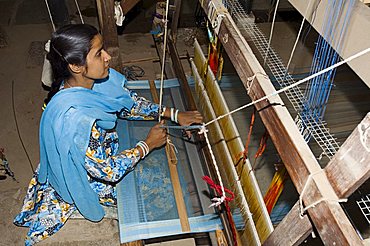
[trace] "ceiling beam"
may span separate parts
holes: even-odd
[[[349,18],[347,34],[339,36],[343,39],[343,44],[341,50],[337,50],[340,56],[345,59],[358,52],[370,47],[369,41],[370,39],[370,8],[360,1],[355,1],[353,10]],[[312,25],[319,34],[323,36],[325,31],[322,27],[325,20],[325,15],[327,11],[328,0],[313,0],[312,3],[307,12],[306,20]],[[348,64],[359,77],[370,87],[370,69],[367,68],[370,60],[370,54],[367,54],[359,58],[349,62]],[[289,0],[293,7],[301,13],[301,15],[305,15],[307,7],[310,1],[294,0]],[[340,18],[339,23],[343,21],[345,17],[345,13],[343,10]],[[339,35],[340,31],[338,26],[333,31]],[[330,44],[335,48],[336,48],[336,45]],[[344,1],[348,3],[349,1]]]

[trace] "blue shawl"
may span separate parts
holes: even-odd
[[[48,180],[51,185],[56,191],[67,203],[74,204],[82,215],[87,219],[94,221],[98,221],[102,219],[104,215],[103,209],[99,203],[98,195],[92,189],[87,179],[87,172],[84,166],[86,152],[88,145],[92,127],[95,121],[101,127],[108,130],[115,127],[117,118],[116,113],[121,111],[124,108],[131,109],[134,103],[128,90],[124,90],[122,86],[126,80],[126,78],[111,68],[109,76],[106,80],[97,81],[98,86],[92,90],[80,87],[76,87],[60,91],[52,98],[42,115],[40,126],[40,167],[38,177],[39,182],[43,184]]]

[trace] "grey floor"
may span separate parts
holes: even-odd
[[[5,155],[15,176],[16,181],[9,177],[4,180],[0,180],[0,232],[2,236],[0,245],[22,245],[28,229],[15,226],[12,222],[15,215],[20,212],[24,196],[33,171],[38,166],[39,153],[38,131],[43,101],[48,92],[42,88],[41,77],[44,55],[44,45],[53,31],[44,1],[34,0],[0,0],[0,83],[1,87],[0,96],[1,108],[0,127],[0,148],[5,148]],[[159,79],[161,70],[158,60],[158,56],[152,36],[149,32],[151,28],[151,16],[154,10],[152,6],[146,2],[142,6],[144,10],[129,17],[135,21],[129,19],[123,34],[118,37],[124,66],[137,65],[143,68],[145,73],[140,79]],[[97,224],[81,219],[70,219],[62,229],[50,238],[40,243],[40,245],[119,245],[119,234],[117,221],[113,219],[105,219]],[[80,0],[79,2],[85,23],[98,27],[94,0]],[[179,41],[185,48],[179,51],[180,55],[186,55],[186,49],[191,46],[184,43],[188,42],[189,33],[195,33],[195,31],[186,29],[179,32]],[[80,20],[73,1],[67,1],[72,21],[79,24]],[[185,240],[176,245],[193,245],[193,241]]]

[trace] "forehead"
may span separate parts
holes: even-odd
[[[99,34],[97,34],[91,41],[91,50],[93,50],[100,49],[103,45],[103,39],[101,35]]]

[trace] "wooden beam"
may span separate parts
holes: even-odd
[[[352,194],[356,190],[370,177],[370,165],[368,164],[370,159],[370,143],[368,142],[370,138],[369,132],[365,132],[369,129],[370,123],[370,114],[369,112],[347,139],[333,158],[324,169],[329,181],[337,194],[339,198],[346,198]],[[287,240],[286,235],[282,236],[280,232],[281,228],[289,228],[289,225],[294,225],[295,228],[304,228],[308,229],[305,225],[307,220],[299,218],[299,212],[292,210],[290,212],[265,243],[266,245],[270,245],[271,242],[283,242],[274,245],[292,245],[292,241],[288,243],[283,240]],[[290,228],[289,238],[296,233],[297,237],[300,234],[305,235],[304,231],[297,231]]]
[[[136,4],[140,2],[140,0],[122,0],[120,3],[123,13],[123,15],[126,15],[132,8],[136,6]]]
[[[370,178],[370,129],[369,131],[370,123],[370,113],[368,113],[343,144],[339,150],[326,167],[325,170],[329,180],[338,196],[341,198],[347,198],[367,180]]]
[[[274,231],[265,241],[263,245],[283,246],[288,245],[300,245],[308,236],[312,231],[312,226],[307,215],[305,215],[301,218],[299,215],[299,203],[297,202],[290,211],[280,223],[278,227]],[[286,232],[289,231],[289,233]]]
[[[327,41],[334,49],[339,48],[336,52],[344,59],[348,58],[348,57],[369,47],[368,38],[370,34],[370,8],[359,1],[343,1],[344,5],[338,14],[339,18],[336,25],[332,25],[333,30],[330,31],[337,34],[335,38],[331,38]],[[328,12],[328,8],[332,8],[332,1],[327,0],[313,1],[288,0],[291,5],[304,16],[311,26],[315,28],[318,33],[324,37],[327,31],[324,27],[324,22]],[[361,79],[370,88],[370,71],[367,65],[370,59],[370,54],[367,54],[349,62],[348,65]],[[340,24],[346,22],[348,23],[346,35],[342,35],[342,24]],[[353,4],[352,11],[349,15],[345,14],[348,8],[348,6]],[[336,45],[339,37],[343,39],[340,46]]]
[[[112,58],[110,62],[110,67],[111,67],[118,71],[122,71],[122,67],[120,54],[118,38],[117,34],[117,30],[114,18],[114,0],[96,0],[97,6],[99,23],[101,32],[103,37],[104,45],[104,49],[109,53]]]
[[[173,41],[171,37],[169,35],[168,37],[168,46],[171,58],[177,78],[179,79],[180,85],[185,95],[186,101],[185,99],[187,111],[188,110],[197,110],[197,108],[194,100],[192,94],[190,87],[187,82],[187,79],[180,60],[177,50]]]
[[[261,110],[259,113],[262,120],[269,133],[274,144],[298,192],[301,194],[306,184],[307,188],[303,196],[303,202],[307,206],[321,200],[326,200],[317,204],[314,208],[308,209],[309,215],[319,233],[322,240],[325,244],[348,245],[360,245],[361,241],[342,209],[338,202],[335,202],[338,198],[325,175],[307,144],[301,135],[291,116],[278,95],[274,95],[267,100],[261,102],[255,105],[257,109]],[[240,78],[249,92],[250,99],[255,100],[275,93],[276,91],[267,76],[262,76],[259,74],[266,74],[238,29],[231,17],[228,13],[224,13],[224,17],[221,22],[218,35],[236,70]],[[208,13],[209,0],[201,1],[203,9]],[[255,75],[253,83],[248,79]],[[286,230],[285,234],[291,233]],[[330,202],[325,199],[330,199]]]

